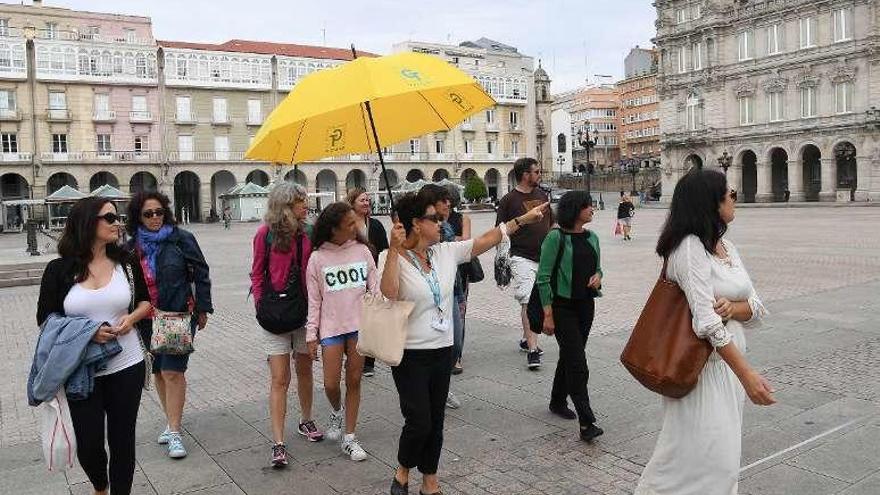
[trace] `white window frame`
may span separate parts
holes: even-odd
[[[17,108],[17,104],[16,91],[13,89],[0,89],[0,110],[15,111]]]
[[[695,97],[691,97],[687,99],[686,108],[686,125],[688,130],[692,131],[700,129],[702,126],[701,106],[702,104],[701,100]]]
[[[194,140],[192,135],[178,135],[178,150],[179,160],[184,161],[192,161],[194,158],[194,152],[193,148],[194,144]],[[186,143],[186,146],[183,145]]]
[[[687,60],[686,48],[684,45],[677,47],[677,62],[678,66],[677,69],[678,73],[684,73],[688,71]]]
[[[96,152],[97,156],[107,157],[110,156],[112,149],[112,139],[110,134],[100,133],[102,134],[96,134]]]
[[[784,92],[772,92],[767,94],[768,120],[771,122],[778,122],[784,120],[784,109],[783,100]]]
[[[701,5],[700,3],[696,3],[691,6],[691,19],[693,20],[698,19],[702,17],[702,10]]]
[[[517,129],[519,128],[518,115],[519,115],[517,111],[515,111],[511,110],[509,114],[509,121],[510,127],[512,130]]]
[[[229,122],[228,107],[228,103],[226,97],[214,97],[212,101],[212,114],[214,123],[224,123],[224,124]]]
[[[835,113],[839,114],[852,113],[854,107],[853,103],[854,95],[854,81],[843,81],[834,84],[835,102]]]
[[[8,36],[9,34],[9,19],[7,18],[0,18],[0,36]]]
[[[190,96],[186,95],[178,95],[175,100],[176,108],[176,120],[181,121],[190,122],[194,120],[192,112],[192,100]]]
[[[133,148],[135,155],[141,155],[148,150],[148,137],[144,135],[135,135],[133,138]]]
[[[214,136],[214,144],[215,160],[229,160],[229,136],[225,135],[221,136]]]
[[[464,153],[470,156],[473,152],[473,140],[469,139],[465,139],[464,142]]]
[[[746,30],[739,33],[737,37],[738,43],[738,61],[746,61],[754,59],[754,30]]]
[[[58,35],[58,22],[47,22],[45,31],[47,39],[56,39]]]
[[[5,153],[18,153],[19,148],[18,143],[17,137],[17,133],[13,132],[4,132],[0,134],[0,152]]]
[[[491,124],[495,123],[495,110],[493,109],[488,109],[490,110],[486,110],[486,122],[487,124]]]
[[[691,44],[691,52],[692,70],[700,70],[703,68],[702,63],[702,42],[698,41]]]
[[[444,153],[445,147],[445,143],[444,141],[439,139],[435,139],[435,152],[436,154],[440,154]]]
[[[132,112],[147,113],[149,109],[148,103],[146,95],[131,95],[131,108]]]
[[[743,96],[738,98],[739,114],[739,125],[749,125],[754,124],[754,96]]]
[[[840,42],[849,41],[853,39],[853,17],[851,8],[839,8],[832,11],[833,35],[833,40],[835,43]]]
[[[808,49],[816,46],[817,26],[817,21],[815,16],[809,16],[799,19],[799,45],[800,49]]]
[[[801,118],[811,118],[817,116],[817,109],[818,103],[817,88],[812,86],[805,86],[801,88],[800,96],[801,104]]]
[[[782,31],[780,23],[775,23],[768,26],[766,31],[767,37],[767,55],[775,55],[782,52],[782,41],[781,37]]]
[[[686,22],[690,19],[688,19],[688,15],[687,8],[679,8],[676,12],[676,20],[677,24],[681,24]]]
[[[52,143],[52,152],[56,154],[64,154],[68,153],[68,141],[66,133],[54,133],[51,135]]]
[[[490,155],[494,155],[496,151],[497,146],[497,142],[493,139],[489,139],[488,141],[487,139],[487,154]]]
[[[420,139],[410,139],[409,142],[409,148],[410,154],[414,156],[419,154],[420,152],[420,146],[421,142]]]
[[[254,98],[250,98],[252,99],[248,99],[247,105],[248,111],[248,124],[258,124],[262,123],[262,100]]]
[[[511,140],[511,152],[513,156],[515,156],[519,154],[519,141],[517,140]]]
[[[49,91],[49,109],[54,110],[67,110],[67,106],[66,93],[62,91]]]

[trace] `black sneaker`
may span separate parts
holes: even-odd
[[[365,365],[362,372],[363,376],[367,377],[371,377],[374,376],[375,372],[374,366],[369,366]]]
[[[537,350],[528,352],[527,363],[528,369],[532,370],[536,370],[541,367],[541,363],[540,352]]]
[[[581,440],[591,443],[595,438],[601,436],[604,432],[602,429],[594,424],[590,424],[587,428],[580,428],[580,434]]]
[[[528,353],[529,351],[528,344],[526,340],[520,340],[519,345],[520,352]],[[537,351],[538,351],[539,355],[544,355],[544,351],[540,347],[536,347]]]
[[[575,412],[570,409],[567,405],[558,406],[550,403],[549,409],[552,413],[565,419],[571,420],[576,419],[577,416]]]
[[[409,495],[408,488],[408,483],[402,484],[394,477],[392,480],[390,491],[390,495]]]

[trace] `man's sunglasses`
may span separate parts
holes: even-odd
[[[737,202],[737,191],[733,190],[730,190],[729,192],[729,196],[732,201]]]
[[[121,219],[121,217],[115,213],[109,212],[102,215],[97,216],[97,218],[102,219],[106,222],[111,225],[117,224]]]
[[[421,220],[430,221],[436,223],[440,223],[442,220],[442,216],[438,214],[434,213],[436,214],[426,215],[425,215],[419,218]]]
[[[155,217],[164,217],[165,210],[160,208],[153,210],[144,210],[141,214],[143,218],[149,219]]]

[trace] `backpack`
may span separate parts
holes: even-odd
[[[307,321],[308,304],[301,280],[303,237],[301,233],[296,235],[296,255],[295,262],[291,264],[286,284],[282,291],[276,291],[272,285],[269,271],[271,246],[270,237],[267,232],[265,243],[265,260],[262,287],[262,296],[256,307],[256,318],[261,327],[273,334],[283,334],[303,327]]]

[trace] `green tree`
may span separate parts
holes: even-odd
[[[472,176],[467,181],[465,185],[464,196],[468,201],[477,201],[488,196],[487,188],[483,180],[476,176]]]

